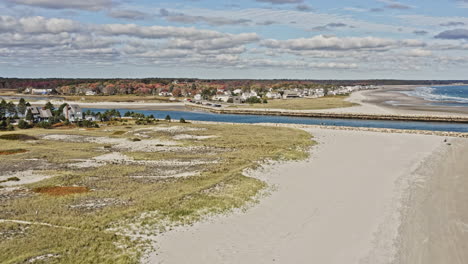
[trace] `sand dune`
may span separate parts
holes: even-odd
[[[320,144],[312,149],[312,157],[307,161],[270,166],[254,175],[276,186],[276,191],[245,212],[216,218],[185,228],[180,228],[157,237],[157,251],[144,261],[148,263],[348,263],[389,263],[393,261],[398,249],[394,243],[397,237],[400,224],[401,203],[408,186],[418,179],[414,172],[427,157],[446,147],[442,137],[404,134],[390,134],[356,131],[344,131],[317,129],[308,129]]]

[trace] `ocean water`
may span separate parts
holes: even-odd
[[[468,85],[464,86],[446,86],[424,87],[419,87],[412,91],[404,92],[405,94],[422,98],[428,101],[430,105],[434,105],[456,107],[468,107]]]
[[[468,124],[462,123],[427,122],[399,121],[368,120],[346,119],[311,118],[303,117],[274,116],[254,115],[217,114],[199,111],[170,111],[117,109],[122,115],[129,110],[147,115],[153,114],[157,119],[163,119],[169,114],[174,121],[183,118],[187,120],[220,122],[241,123],[272,123],[295,124],[317,125],[338,126],[360,127],[417,130],[442,131],[459,132],[468,132]],[[95,112],[105,112],[106,108],[101,109],[88,109]]]

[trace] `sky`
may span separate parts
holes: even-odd
[[[344,1],[280,0],[155,0],[0,0],[0,77],[117,78],[170,77],[178,78],[235,79],[459,79],[468,79],[468,0],[348,0]]]

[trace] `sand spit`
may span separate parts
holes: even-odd
[[[398,257],[394,263],[431,264],[449,263],[454,264],[463,264],[468,263],[468,211],[467,207],[468,173],[468,139],[455,139],[447,141],[447,146],[444,151],[432,157],[416,172],[419,177],[406,196],[406,206],[403,210],[404,221],[400,229],[399,246],[399,252]]]
[[[217,217],[197,224],[192,227],[182,227],[166,233],[156,238],[157,251],[142,262],[146,263],[341,263],[354,263],[365,264],[392,263],[397,250],[393,243],[397,237],[401,219],[399,207],[406,189],[415,176],[412,172],[418,168],[421,162],[437,150],[446,146],[442,137],[420,135],[381,133],[307,128],[320,144],[313,148],[311,158],[305,161],[272,165],[258,171],[260,179],[264,179],[276,189],[271,195],[261,200],[259,204],[242,213]]]

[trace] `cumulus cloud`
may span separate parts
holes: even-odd
[[[9,2],[14,4],[31,6],[52,9],[74,9],[92,11],[97,11],[109,8],[116,4],[111,0],[81,0],[77,1],[67,0],[6,0]]]
[[[449,22],[443,23],[440,24],[440,26],[448,27],[455,26],[464,26],[465,24],[464,22],[450,21]]]
[[[413,8],[412,6],[404,4],[394,0],[379,0],[377,1],[385,4],[384,8],[388,9],[392,9],[405,10]]]
[[[185,13],[175,13],[171,12],[166,9],[160,9],[160,16],[164,17],[168,21],[172,22],[188,24],[201,23],[205,23],[213,26],[234,25],[244,25],[253,21],[246,19],[233,19],[221,17],[198,16],[183,14]]]
[[[287,40],[276,40],[270,39],[262,41],[261,44],[265,47],[272,48],[276,48],[288,50],[352,50],[375,49],[386,49],[395,46],[408,46],[412,47],[425,45],[421,42],[416,40],[409,40],[397,41],[389,39],[385,39],[372,37],[365,37],[361,38],[357,37],[344,38],[334,37],[328,37],[321,35],[310,38],[303,38]]]
[[[413,50],[406,51],[402,54],[409,56],[414,57],[428,57],[432,55],[433,53],[431,51],[422,49],[411,49]]]
[[[305,1],[303,0],[255,0],[258,2],[265,2],[273,4],[295,4],[302,3]]]
[[[425,35],[426,35],[430,32],[428,32],[424,30],[415,30],[414,32],[413,30],[413,34],[418,35],[422,35],[420,36]]]
[[[468,30],[466,29],[452,29],[454,30],[450,30],[444,31],[435,36],[435,38],[442,39],[468,39]]]
[[[296,6],[296,9],[300,11],[311,11],[313,10],[312,7],[308,6],[310,5],[304,4],[300,4]]]
[[[311,31],[327,31],[332,30],[338,28],[348,27],[348,25],[344,23],[331,23],[321,26],[317,26],[312,28]]]
[[[81,25],[77,22],[70,20],[66,19],[52,18],[48,19],[40,16],[30,17],[26,17],[18,19],[8,16],[0,16],[0,32],[22,32],[38,34],[41,33],[49,33],[56,34],[64,32],[76,32],[81,29]]]
[[[120,10],[113,10],[109,12],[108,13],[109,16],[115,18],[133,20],[143,20],[151,17],[151,15],[150,14],[135,10],[122,9]]]

